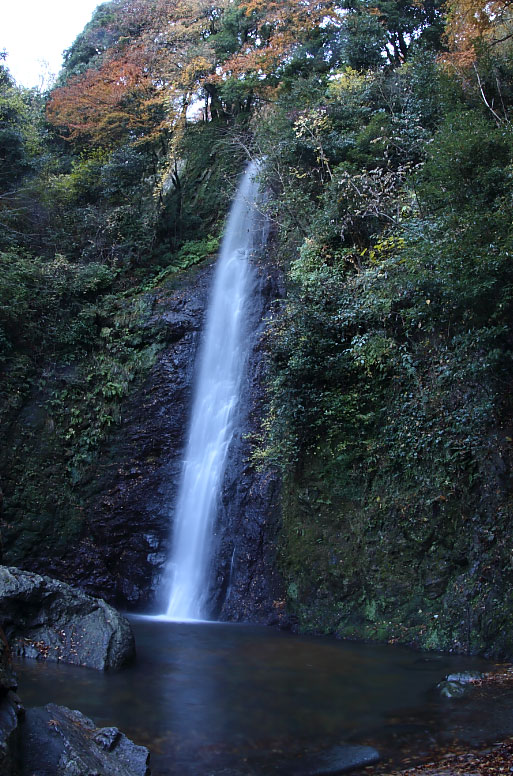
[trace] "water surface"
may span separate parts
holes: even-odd
[[[18,664],[21,697],[27,706],[53,702],[79,709],[101,726],[116,725],[138,743],[148,746],[152,753],[152,773],[157,776],[208,776],[233,766],[241,773],[259,776],[283,773],[282,760],[344,742],[374,744],[386,755],[400,753],[414,745],[420,756],[436,743],[457,740],[476,743],[513,732],[513,695],[472,691],[467,698],[448,701],[437,694],[435,685],[451,672],[470,669],[484,670],[489,665],[478,659],[423,654],[403,648],[340,642],[330,638],[302,637],[257,626],[214,623],[179,623],[135,618],[133,622],[138,652],[137,663],[121,672],[104,674],[93,670],[27,660]]]

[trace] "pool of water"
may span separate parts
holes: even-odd
[[[140,618],[132,618],[137,646],[137,662],[121,672],[104,674],[90,669],[27,660],[18,662],[19,691],[26,707],[52,702],[79,709],[101,726],[116,725],[135,741],[151,748],[153,776],[207,776],[233,767],[245,774],[281,774],[281,760],[346,742],[375,745],[386,756],[400,757],[413,744],[419,756],[433,746],[454,740],[475,743],[513,733],[513,698],[510,693],[472,690],[465,698],[450,700],[441,698],[435,687],[448,673],[464,670],[486,670],[490,665],[478,659],[423,654],[403,648],[341,642],[330,638],[302,637],[258,626],[211,623],[176,623]]]

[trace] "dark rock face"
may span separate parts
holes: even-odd
[[[52,660],[87,666],[101,670],[115,669],[124,665],[134,657],[135,651],[133,635],[128,621],[102,600],[93,598],[54,579],[10,567],[0,566],[0,625],[4,631],[13,653],[32,658]]]
[[[201,337],[214,269],[213,262],[183,280],[179,288],[159,289],[152,295],[153,315],[147,325],[155,338],[166,343],[144,384],[125,403],[122,423],[104,447],[95,468],[96,475],[83,494],[85,533],[75,546],[63,556],[32,558],[28,566],[33,571],[51,574],[119,607],[162,610],[163,604],[154,599],[169,554],[174,511],[189,420],[197,352]],[[278,476],[272,472],[258,473],[249,461],[250,443],[245,436],[259,430],[264,408],[265,348],[264,343],[265,321],[279,292],[278,274],[266,257],[254,258],[255,284],[248,334],[251,338],[251,350],[237,424],[237,433],[231,448],[219,512],[216,549],[212,572],[211,615],[226,619],[278,622],[283,600],[281,582],[274,569],[275,541],[280,518]]]
[[[148,605],[168,554],[170,533],[170,511],[175,500],[191,400],[194,367],[213,268],[209,266],[201,271],[191,284],[158,298],[154,306],[155,313],[149,325],[168,343],[140,391],[129,401],[124,413],[124,421],[100,464],[100,472],[88,517],[90,536],[80,546],[80,568],[76,570],[77,582],[87,590],[119,605],[141,608]]]
[[[265,258],[254,263],[256,279],[249,325],[251,344],[236,427],[237,431],[229,453],[216,529],[217,551],[214,561],[212,598],[214,612],[222,620],[242,620],[285,625],[283,583],[275,567],[276,541],[280,523],[280,481],[277,473],[269,470],[257,471],[251,460],[252,444],[251,435],[259,432],[265,406],[265,386],[266,364],[265,336],[267,319],[280,292],[277,273]]]
[[[199,344],[213,268],[212,263],[186,279],[179,288],[160,289],[152,295],[153,315],[147,324],[150,336],[166,343],[144,383],[125,402],[122,422],[103,449],[96,464],[94,480],[83,494],[85,532],[73,550],[60,557],[31,559],[29,569],[56,576],[119,607],[147,608],[168,553],[170,537],[171,511],[175,500],[188,421],[196,353]]]
[[[0,523],[2,519],[3,507],[3,493],[1,485],[1,479],[0,482]],[[3,551],[2,541],[2,537],[0,533],[0,562],[2,561]]]
[[[46,706],[27,710],[23,730],[24,737],[21,761],[21,776],[91,776],[95,774],[103,776],[149,776],[149,752],[145,747],[137,746],[116,728],[96,728],[92,721],[79,712],[51,704]]]
[[[122,424],[98,463],[99,475],[88,498],[87,519],[88,535],[82,539],[76,551],[51,568],[51,572],[116,605],[139,609],[162,608],[160,601],[152,604],[170,548],[171,529],[189,420],[196,356],[201,336],[214,268],[211,264],[181,288],[162,293],[155,301],[151,326],[168,343],[143,386],[127,403]],[[281,581],[274,569],[275,540],[279,524],[279,479],[274,472],[258,473],[249,461],[250,444],[246,436],[259,428],[264,408],[265,349],[264,338],[266,319],[279,292],[277,273],[264,256],[254,261],[255,286],[248,330],[251,338],[251,352],[247,368],[235,439],[231,446],[216,531],[217,541],[212,573],[211,615],[227,620],[280,621],[283,597]]]
[[[3,696],[7,694],[12,690],[16,690],[17,686],[17,683],[15,674],[11,664],[10,651],[7,639],[3,631],[0,628],[0,694]]]
[[[10,652],[6,638],[0,628],[0,775],[5,776],[18,776],[19,724],[23,711],[20,701],[16,694],[17,682],[11,665]]]

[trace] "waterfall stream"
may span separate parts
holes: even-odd
[[[249,339],[246,324],[247,307],[253,283],[249,258],[254,251],[261,247],[265,238],[261,217],[255,205],[258,196],[257,165],[251,162],[242,178],[231,209],[215,272],[212,294],[209,302],[203,341],[200,349],[193,406],[175,514],[171,556],[166,569],[164,584],[169,599],[164,618],[174,620],[195,620],[209,618],[206,609],[215,517],[224,475],[227,452],[234,432],[235,411],[239,400],[242,376],[248,353]]]

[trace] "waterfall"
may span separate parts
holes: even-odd
[[[246,321],[249,297],[253,283],[249,259],[253,251],[261,247],[265,238],[262,219],[255,206],[258,197],[257,166],[253,162],[248,167],[241,181],[231,209],[215,272],[213,287],[207,313],[204,335],[198,358],[197,379],[182,474],[176,506],[171,556],[167,567],[165,583],[169,598],[165,618],[175,620],[205,619],[209,614],[205,611],[208,593],[214,524],[225,468],[227,453],[234,431],[235,412],[241,389],[241,380],[248,353],[248,335]]]

